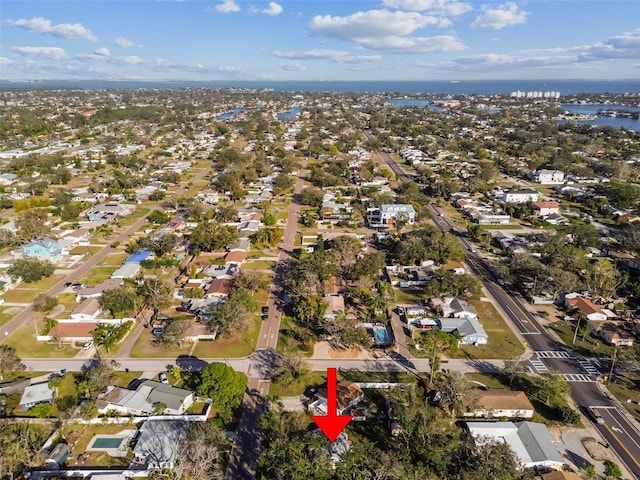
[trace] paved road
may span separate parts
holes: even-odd
[[[583,357],[567,360],[560,360],[545,352],[564,352],[558,355],[565,355],[570,349],[539,323],[536,315],[529,310],[527,301],[514,289],[507,284],[503,285],[485,259],[476,252],[475,248],[441,210],[431,204],[430,209],[434,223],[441,231],[450,231],[457,235],[465,253],[466,261],[472,272],[482,280],[485,289],[502,312],[519,338],[527,343],[529,349],[534,352],[529,363],[533,371],[539,373],[550,371],[564,375],[571,388],[571,396],[576,405],[583,408],[591,406],[602,406],[605,425],[593,425],[609,443],[614,452],[634,477],[640,479],[640,434],[636,422],[629,418],[625,410],[606,393],[598,382],[599,371],[588,371],[579,363],[586,361]],[[397,176],[399,180],[407,181],[411,178],[389,154],[379,151],[379,160],[385,163]],[[373,138],[370,132],[365,132],[366,138]]]
[[[56,297],[63,292],[66,283],[73,283],[85,276],[88,272],[108,255],[114,251],[109,244],[86,260],[78,267],[57,283],[50,288],[45,294],[52,297]],[[27,321],[32,318],[34,312],[30,306],[29,306],[16,315],[6,324],[2,328],[2,338],[0,338],[0,343],[10,336],[14,331]],[[115,242],[124,243],[145,224],[147,215],[145,215],[118,235],[112,244]],[[195,182],[203,178],[210,170],[205,168],[192,178],[190,182]],[[150,211],[162,208],[160,205],[150,205]],[[171,196],[178,196],[185,193],[179,189]]]

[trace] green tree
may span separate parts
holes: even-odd
[[[209,316],[211,329],[222,336],[227,336],[241,327],[246,323],[253,318],[254,313],[258,310],[258,304],[253,294],[245,289],[233,288],[226,301],[215,304],[209,309]]]
[[[617,464],[611,460],[607,459],[603,461],[604,467],[604,473],[607,478],[611,477],[615,478],[619,478],[622,476],[622,472],[618,464]]]
[[[431,369],[429,381],[429,385],[434,385],[435,373],[440,369],[440,357],[445,352],[455,353],[458,348],[458,338],[454,335],[442,331],[438,329],[434,329],[421,332],[416,342],[430,357],[430,363]]]
[[[314,187],[305,187],[301,193],[300,201],[302,205],[313,206],[311,207],[319,208],[322,204],[324,193],[321,189]]]
[[[54,273],[55,269],[54,265],[50,262],[45,260],[43,261],[33,258],[29,257],[18,259],[6,270],[7,274],[15,281],[20,277],[24,283],[33,283],[50,276]]]
[[[133,314],[137,308],[138,304],[138,297],[134,289],[126,285],[105,291],[100,297],[99,302],[100,306],[103,310],[108,311],[113,318],[119,318],[128,315]]]
[[[238,238],[238,232],[235,227],[221,224],[215,221],[206,221],[201,223],[189,234],[189,242],[191,250],[203,252],[212,252],[235,242]]]
[[[118,341],[117,332],[118,327],[113,325],[100,324],[92,333],[92,337],[95,343],[98,347],[103,346],[108,354],[110,354],[113,347]]]
[[[200,397],[211,399],[216,410],[222,418],[229,419],[233,414],[241,405],[243,396],[247,386],[247,379],[243,374],[234,370],[229,366],[224,363],[218,362],[207,364],[200,373],[197,388],[197,392]]]
[[[170,319],[166,323],[162,331],[157,337],[158,343],[165,346],[172,346],[176,345],[181,348],[185,332],[187,331],[190,322],[188,320]]]
[[[11,373],[25,370],[25,366],[17,355],[14,347],[2,344],[0,344],[0,381],[3,381],[7,375]]]
[[[155,210],[150,214],[148,215],[147,219],[151,222],[157,224],[164,224],[168,222],[171,218],[167,213],[161,210]]]
[[[570,391],[570,388],[565,378],[559,375],[556,375],[552,373],[542,373],[541,378],[542,382],[535,394],[536,397],[547,405],[554,407],[561,407],[566,401],[566,397]]]
[[[286,385],[304,379],[310,372],[310,366],[306,359],[299,354],[287,354],[283,355],[279,355],[276,360],[274,369],[271,374],[273,381],[274,381],[282,385]]]
[[[138,296],[142,298],[146,305],[153,310],[154,314],[156,314],[161,310],[169,305],[171,301],[171,296],[173,289],[170,283],[166,280],[162,278],[157,277],[155,278],[145,278],[142,283],[137,287],[136,292]]]
[[[32,303],[32,309],[36,312],[42,313],[46,313],[50,312],[58,305],[58,301],[56,297],[51,297],[45,294],[38,294],[34,299]]]

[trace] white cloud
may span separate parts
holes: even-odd
[[[466,45],[454,36],[447,35],[426,37],[401,37],[397,36],[380,38],[366,39],[360,43],[371,49],[388,51],[401,53],[428,53],[437,52],[458,51],[466,49]]]
[[[283,11],[283,7],[277,3],[275,2],[270,2],[268,8],[267,8],[260,10],[260,13],[267,14],[267,15],[276,16],[282,13]]]
[[[471,28],[487,28],[495,30],[498,30],[508,26],[525,23],[529,12],[520,11],[517,4],[509,2],[496,8],[492,8],[484,5],[482,9],[483,13],[471,24]]]
[[[599,42],[586,48],[580,60],[596,60],[620,58],[640,58],[640,28],[630,32],[626,32],[621,35],[610,38],[603,42]]]
[[[0,65],[9,65],[13,63],[14,62],[10,59],[6,57],[0,57]]]
[[[31,55],[44,57],[55,60],[62,60],[68,57],[65,50],[58,47],[39,47],[27,46],[23,47],[15,46],[10,49],[17,53],[27,55]]]
[[[472,10],[473,8],[470,4],[456,1],[454,0],[383,0],[383,4],[387,7],[411,11],[426,11],[433,14],[438,15],[459,16]]]
[[[360,41],[365,38],[371,38],[410,34],[416,30],[431,25],[436,25],[440,20],[436,17],[423,15],[416,12],[409,12],[391,11],[385,9],[381,10],[372,10],[364,12],[358,12],[345,17],[327,15],[314,17],[309,24],[310,32],[349,41]]]
[[[65,23],[56,25],[52,25],[50,20],[40,17],[35,17],[31,19],[6,20],[6,23],[11,26],[17,26],[27,30],[43,34],[50,34],[54,36],[70,39],[80,39],[92,42],[99,40],[92,34],[90,30],[79,23],[73,24]]]
[[[211,11],[214,10],[220,13],[230,13],[239,12],[240,8],[238,4],[233,0],[224,0],[223,2],[213,7],[208,8],[207,11]]]
[[[280,63],[276,65],[281,69],[285,71],[305,71],[306,67],[302,64],[299,62],[296,62],[292,63]]]
[[[111,54],[111,53],[106,47],[102,47],[94,51],[94,54],[101,56],[110,56]]]
[[[359,12],[346,17],[322,16],[317,16],[312,19],[309,25],[309,30],[313,33],[356,43],[368,49],[390,51],[396,53],[421,53],[462,50],[467,48],[456,36],[447,35],[428,37],[414,37],[408,36],[417,30],[429,26],[439,26],[451,24],[448,20],[415,12],[390,11],[385,9]]]
[[[119,47],[124,48],[130,48],[134,46],[134,44],[132,40],[122,37],[115,37],[113,41],[114,44]]]
[[[310,49],[312,50],[300,51],[274,51],[273,55],[279,58],[314,60],[329,60],[335,63],[345,64],[346,63],[368,63],[380,60],[382,57],[378,55],[359,56],[355,56],[346,51],[336,50]]]

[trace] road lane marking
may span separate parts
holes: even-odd
[[[610,435],[613,436],[618,444],[627,454],[631,460],[636,466],[640,467],[640,464],[633,454],[631,453],[618,437],[614,431],[607,425],[605,423],[604,428],[609,431]]]

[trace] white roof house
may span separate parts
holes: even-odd
[[[111,274],[111,279],[121,279],[132,278],[137,275],[141,268],[140,264],[134,263],[127,263],[124,264]]]
[[[457,333],[459,336],[459,344],[472,345],[480,345],[488,343],[488,336],[477,319],[463,317],[461,318],[439,318],[437,321],[441,330],[447,333]]]
[[[544,424],[523,421],[521,422],[467,422],[467,427],[477,444],[496,442],[508,444],[524,468],[542,467],[557,470],[562,469],[564,462],[553,442],[553,438]]]
[[[177,457],[177,453],[180,440],[186,429],[188,424],[186,421],[172,420],[147,420],[140,429],[140,435],[134,449],[134,456],[137,461],[144,462],[148,470],[169,469],[174,467]]]
[[[44,382],[27,386],[22,395],[20,402],[20,406],[22,410],[28,410],[40,403],[53,403],[55,390],[49,388],[48,382]]]

